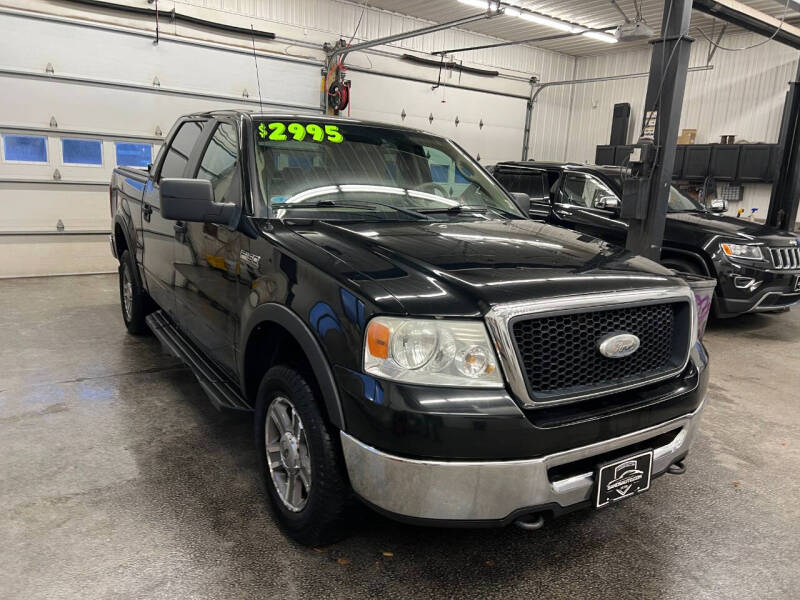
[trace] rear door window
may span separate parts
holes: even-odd
[[[493,172],[495,177],[507,191],[514,193],[524,193],[533,198],[539,198],[545,195],[543,190],[542,175],[539,171],[508,171],[501,170]]]
[[[193,148],[199,138],[206,121],[188,121],[183,123],[173,139],[167,152],[160,173],[160,179],[167,178],[178,178],[183,177],[190,156]]]
[[[238,140],[236,128],[231,123],[221,123],[217,128],[208,145],[199,166],[196,177],[210,181],[213,189],[216,202],[228,202],[240,204],[241,200],[238,183],[239,179]]]

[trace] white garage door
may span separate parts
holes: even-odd
[[[1,11],[0,19],[0,93],[3,109],[0,113],[0,277],[109,271],[115,269],[108,247],[109,214],[107,184],[115,164],[146,165],[155,154],[163,137],[179,114],[222,108],[258,108],[258,95],[253,56],[242,50],[162,38],[157,46],[150,35],[114,27]],[[264,108],[297,112],[318,111],[320,66],[311,62],[258,56]]]

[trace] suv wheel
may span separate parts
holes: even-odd
[[[303,545],[319,545],[332,543],[344,537],[347,514],[351,503],[352,494],[346,475],[343,458],[335,430],[325,422],[312,387],[306,378],[296,370],[286,366],[277,366],[270,369],[263,378],[258,391],[255,419],[255,437],[263,476],[272,509],[284,532]]]
[[[134,274],[135,267],[130,253],[126,250],[120,258],[119,275],[120,297],[123,319],[129,332],[136,335],[144,333],[148,330],[145,321],[147,301],[147,295],[138,284]]]

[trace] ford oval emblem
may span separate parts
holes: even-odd
[[[622,358],[632,355],[640,347],[640,340],[635,334],[614,332],[604,336],[599,340],[598,347],[600,353],[604,356],[610,358]]]

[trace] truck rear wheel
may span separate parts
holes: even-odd
[[[265,374],[258,391],[255,415],[255,439],[263,476],[273,512],[284,531],[297,542],[306,545],[327,545],[345,537],[347,516],[351,505],[352,492],[347,479],[345,466],[335,429],[328,425],[324,418],[312,387],[304,375],[289,366],[275,366]]]
[[[145,320],[146,315],[147,299],[146,293],[140,287],[135,276],[133,260],[131,254],[126,249],[120,258],[119,275],[120,297],[123,319],[128,331],[136,336],[147,332]]]

